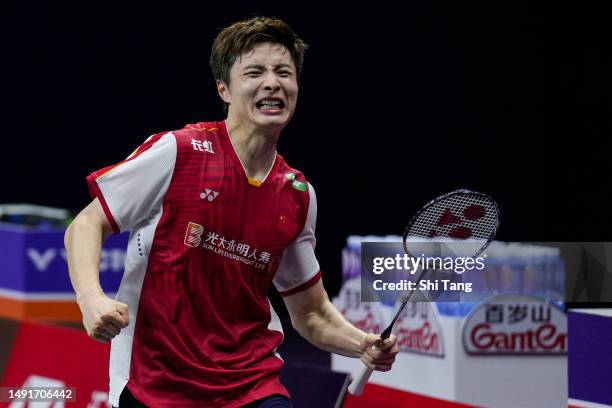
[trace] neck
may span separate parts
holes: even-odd
[[[259,128],[239,123],[228,116],[227,121],[227,126],[230,136],[231,142],[237,154],[245,169],[247,177],[263,181],[273,164],[275,159],[277,142],[280,135],[280,131],[267,132]]]

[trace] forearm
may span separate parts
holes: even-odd
[[[77,296],[77,302],[81,302],[84,297],[96,294],[103,294],[99,279],[99,268],[101,253],[101,247],[106,235],[103,227],[94,222],[90,222],[87,215],[79,215],[68,228],[64,237],[64,241],[67,253],[67,259],[70,279]]]
[[[325,295],[325,299],[321,301],[320,306],[316,309],[304,315],[304,318],[298,322],[294,322],[294,326],[299,333],[310,342],[321,349],[331,352],[351,357],[360,357],[363,351],[360,345],[362,340],[366,333],[358,329],[348,322]]]

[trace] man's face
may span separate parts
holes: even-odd
[[[229,104],[228,116],[243,126],[252,126],[270,131],[280,131],[290,120],[294,112],[298,94],[298,89],[295,65],[288,50],[282,45],[271,43],[259,43],[251,50],[238,57],[230,70],[230,86],[220,81],[216,82],[219,94],[224,101]]]

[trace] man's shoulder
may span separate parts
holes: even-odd
[[[181,140],[186,139],[197,137],[198,138],[204,137],[207,135],[214,135],[216,136],[219,132],[223,123],[221,122],[216,122],[199,122],[185,125],[183,128],[172,130],[171,133],[175,135],[176,138]]]
[[[180,152],[190,151],[214,153],[222,138],[221,133],[224,129],[224,122],[198,122],[196,123],[188,124],[179,129],[166,132],[173,135],[176,141],[177,147]]]
[[[294,168],[287,163],[283,156],[277,153],[277,158],[279,162],[277,177],[291,181],[291,184],[294,189],[304,192],[308,191],[310,184],[307,180],[303,172]]]
[[[278,166],[279,172],[286,173],[291,173],[296,175],[297,178],[298,174],[301,177],[305,177],[302,171],[299,170],[291,166],[281,154],[277,153],[277,158],[279,162]]]

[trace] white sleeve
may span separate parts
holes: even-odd
[[[105,213],[115,232],[125,231],[145,218],[156,208],[160,207],[163,199],[168,189],[174,169],[177,153],[176,139],[172,133],[153,135],[125,160],[115,165],[107,167],[92,173],[87,178],[88,185],[92,196],[97,197],[102,205]]]
[[[316,243],[315,232],[317,208],[316,196],[313,187],[309,183],[309,204],[306,222],[303,229],[296,239],[285,249],[282,255],[279,267],[275,275],[273,282],[277,289],[283,296],[287,296],[308,288],[316,283],[321,278],[319,265],[314,252]]]

